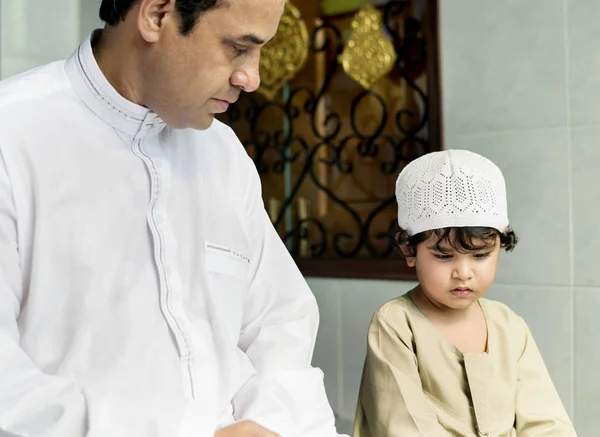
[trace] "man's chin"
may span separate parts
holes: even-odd
[[[210,128],[213,123],[215,118],[214,114],[209,114],[202,119],[189,126],[189,128],[200,131],[206,130]]]

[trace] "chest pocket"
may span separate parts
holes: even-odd
[[[206,242],[205,267],[208,278],[210,299],[214,306],[213,310],[217,313],[218,319],[227,330],[229,335],[237,340],[242,323],[244,299],[246,295],[248,284],[248,272],[250,261],[245,254],[234,248],[214,243]]]

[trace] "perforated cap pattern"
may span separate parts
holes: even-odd
[[[443,151],[428,153],[408,164],[401,172],[396,183],[396,197],[398,205],[398,224],[411,236],[424,231],[449,227],[491,227],[503,232],[508,225],[507,207],[505,181],[500,169],[488,159],[471,151],[451,149]]]

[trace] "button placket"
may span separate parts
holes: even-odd
[[[158,141],[158,137],[148,138],[146,143],[142,145],[142,138],[138,143],[139,156],[144,162],[151,176],[151,192],[149,208],[149,225],[154,243],[155,260],[160,278],[160,305],[164,316],[177,344],[184,371],[185,383],[191,397],[195,396],[192,343],[186,328],[187,324],[180,300],[180,289],[179,282],[176,277],[176,272],[171,265],[174,259],[169,259],[166,243],[172,239],[171,233],[166,215],[165,196],[169,190],[169,174],[167,162],[161,163],[165,158],[160,156],[160,151],[152,151],[157,145],[153,141]]]

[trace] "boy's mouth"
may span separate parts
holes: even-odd
[[[466,287],[458,287],[450,291],[452,294],[457,297],[464,297],[469,296],[472,292],[472,290]]]

